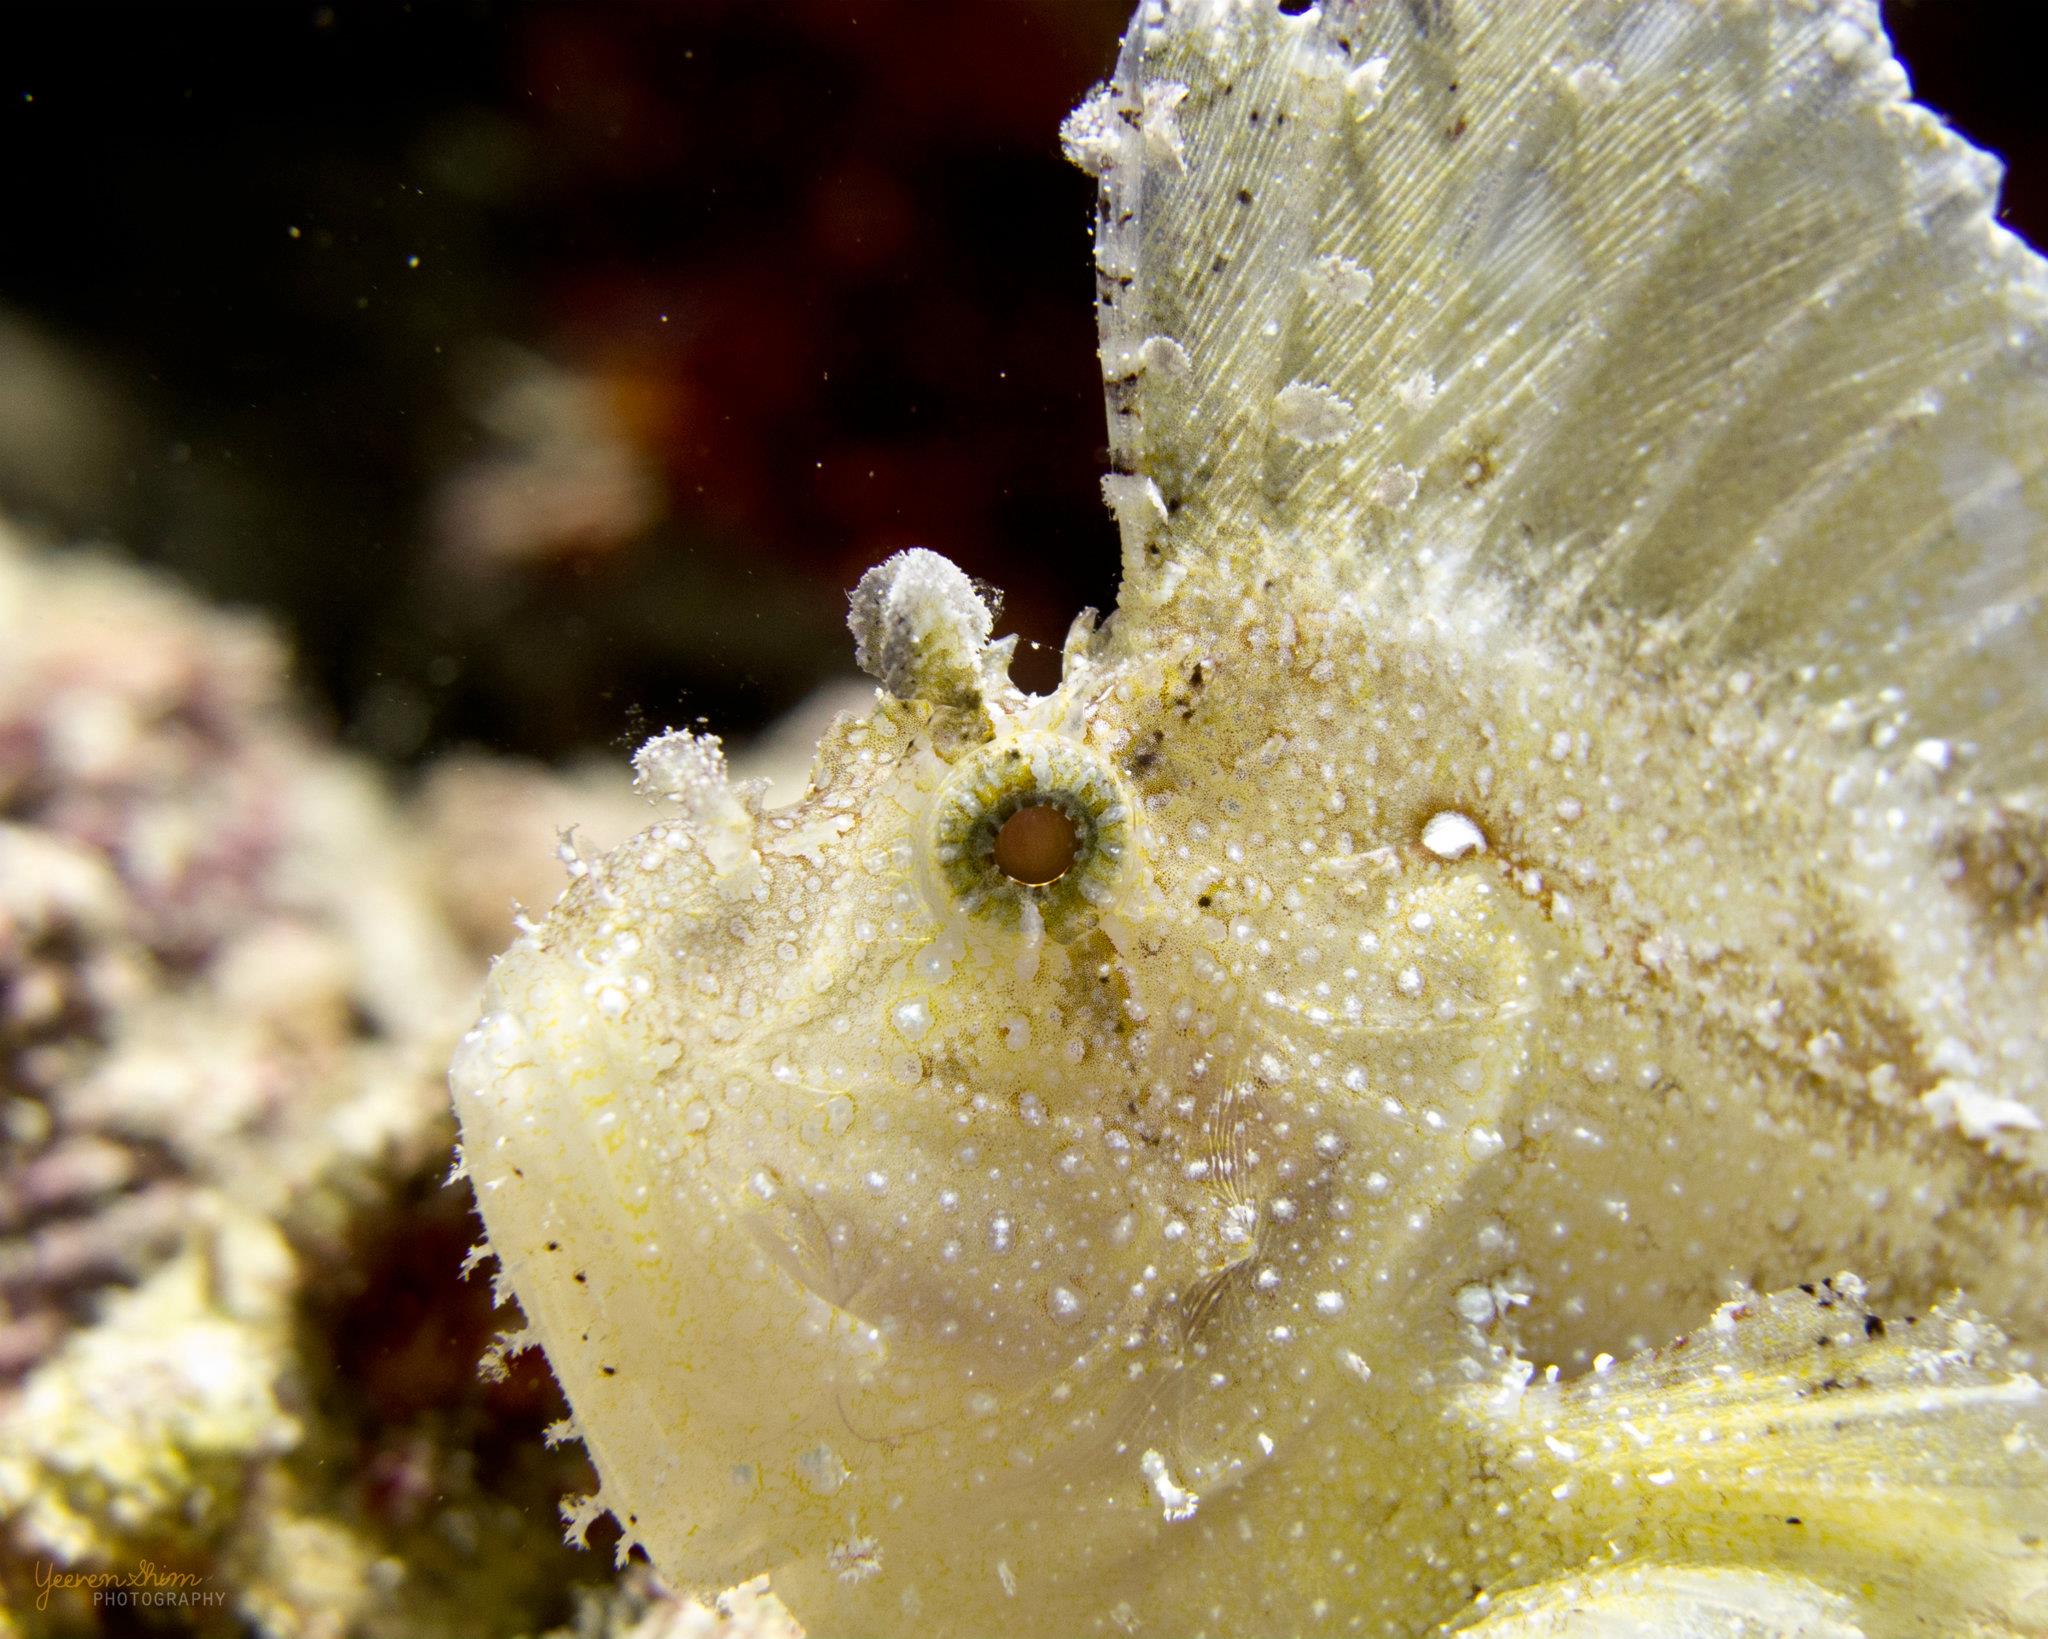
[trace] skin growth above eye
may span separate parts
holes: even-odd
[[[710,1592],[763,1572],[812,1634],[2024,1635],[2048,1630],[2048,1038],[2048,476],[2048,274],[1995,220],[1997,167],[1913,103],[1872,7],[1857,0],[1340,0],[1290,16],[1269,0],[1154,0],[1061,136],[1099,188],[1093,255],[1122,588],[1115,614],[1076,620],[1051,694],[1018,691],[982,595],[942,556],[901,553],[854,589],[851,633],[876,701],[827,731],[802,798],[770,809],[705,736],[663,735],[636,759],[657,822],[599,860],[503,956],[452,1073],[464,1152],[502,1282],[565,1387],[603,1489],[565,1507],[575,1533],[607,1509],[675,1585]]]

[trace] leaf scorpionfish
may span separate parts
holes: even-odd
[[[981,589],[934,552],[900,553],[855,589],[850,625],[876,700],[826,733],[802,797],[771,808],[706,735],[664,734],[636,760],[660,821],[576,878],[500,960],[451,1078],[490,1251],[564,1388],[602,1489],[567,1506],[575,1531],[606,1509],[674,1586],[709,1593],[761,1572],[814,1635],[967,1635],[2004,1636],[2048,1633],[2048,807],[2048,269],[1994,221],[1998,168],[1913,102],[1868,0],[1144,0],[1113,71],[1062,131],[1099,190],[1094,251],[1121,603],[1075,623],[1051,694],[1019,691]]]

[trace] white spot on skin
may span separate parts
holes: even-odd
[[[1379,54],[1369,58],[1346,74],[1344,83],[1347,94],[1352,98],[1354,118],[1362,120],[1368,117],[1378,109],[1385,97],[1390,61],[1386,55]]]
[[[1013,963],[1013,969],[1020,983],[1029,984],[1036,978],[1042,954],[1044,935],[1043,915],[1036,901],[1027,899],[1019,908],[1019,931],[1021,947]],[[1028,1044],[1028,1021],[1018,1019],[1010,1022],[1022,1027],[1024,1040]],[[1011,1045],[1020,1045],[1013,1038]]]
[[[1612,68],[1604,62],[1590,62],[1578,66],[1564,76],[1565,88],[1575,100],[1587,107],[1604,107],[1617,100],[1621,92],[1621,82]]]
[[[1148,338],[1138,350],[1138,362],[1145,371],[1172,379],[1186,379],[1192,372],[1192,361],[1185,347],[1171,336],[1159,335]]]
[[[2002,1132],[2037,1132],[2044,1129],[2041,1114],[2014,1099],[1989,1093],[1971,1081],[1950,1075],[1919,1097],[1921,1104],[1940,1127],[1954,1126],[1972,1140],[1982,1141]]]
[[[857,1583],[878,1574],[881,1569],[881,1549],[878,1540],[865,1536],[856,1536],[830,1546],[827,1552],[827,1564],[841,1582],[849,1584]]]
[[[1427,408],[1438,396],[1438,385],[1433,374],[1426,370],[1419,370],[1402,381],[1395,389],[1396,400],[1411,414],[1418,413]]]
[[[1179,1522],[1193,1517],[1199,1505],[1199,1494],[1184,1488],[1174,1478],[1163,1455],[1155,1449],[1148,1449],[1141,1455],[1140,1472],[1149,1481],[1161,1504],[1164,1517],[1168,1522]]]
[[[1485,834],[1476,823],[1464,814],[1446,810],[1433,815],[1424,826],[1421,839],[1424,848],[1439,859],[1455,860],[1486,849]]]
[[[1165,522],[1169,515],[1164,497],[1155,481],[1148,477],[1114,473],[1103,476],[1101,486],[1105,501],[1125,533],[1136,530],[1142,533],[1157,524]]]
[[[751,860],[751,818],[739,796],[728,783],[726,761],[719,737],[672,729],[645,742],[634,755],[635,789],[643,796],[675,805],[703,847],[720,882],[737,890]],[[571,875],[580,874],[581,866],[565,838],[565,860],[571,862]]]
[[[1143,134],[1146,158],[1171,174],[1184,174],[1186,170],[1184,142],[1177,124],[1177,109],[1188,93],[1187,85],[1172,81],[1151,81],[1141,88],[1140,128]]]
[[[1322,447],[1343,442],[1356,430],[1358,423],[1354,406],[1327,386],[1296,380],[1279,391],[1273,402],[1273,426],[1277,435],[1308,447]]]
[[[922,1040],[930,1028],[932,1021],[932,1014],[928,1003],[923,998],[915,998],[898,1004],[891,1012],[891,1023],[898,1034],[908,1042],[915,1043]]]
[[[1072,1324],[1080,1319],[1084,1308],[1083,1300],[1074,1290],[1064,1285],[1054,1285],[1047,1294],[1046,1307],[1050,1317],[1060,1324]]]
[[[1388,510],[1399,510],[1412,502],[1419,491],[1419,477],[1417,473],[1397,463],[1388,467],[1372,485],[1369,494],[1374,503]]]
[[[1338,254],[1325,254],[1310,264],[1303,274],[1303,286],[1309,295],[1342,305],[1363,307],[1369,299],[1374,287],[1374,275],[1354,260]]]
[[[646,741],[634,754],[635,788],[644,795],[677,803],[688,813],[696,813],[726,784],[727,764],[718,736],[696,734],[686,730],[669,730]]]
[[[1491,1289],[1483,1283],[1473,1283],[1460,1288],[1453,1298],[1453,1308],[1461,1320],[1476,1326],[1486,1326],[1496,1318],[1497,1306],[1495,1297]]]
[[[1874,42],[1868,32],[1845,18],[1831,25],[1823,37],[1823,47],[1831,61],[1842,68],[1854,68],[1862,65],[1874,55]]]
[[[1090,176],[1101,178],[1117,166],[1125,154],[1129,139],[1129,130],[1118,114],[1116,93],[1105,87],[1089,97],[1072,111],[1062,124],[1060,134],[1063,151],[1070,161]]]

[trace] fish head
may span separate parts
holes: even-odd
[[[1273,652],[1218,653],[1216,614],[1077,623],[1053,694],[1020,695],[979,590],[943,558],[910,552],[873,571],[853,596],[859,654],[883,684],[872,710],[834,723],[801,799],[774,810],[727,777],[713,741],[683,733],[656,738],[637,759],[642,782],[673,814],[580,875],[549,918],[503,957],[453,1080],[494,1249],[548,1350],[609,1489],[692,1500],[659,1523],[616,1509],[669,1575],[713,1591],[773,1564],[818,1568],[816,1602],[867,1576],[877,1542],[950,1541],[976,1515],[991,1527],[1077,1506],[1096,1515],[1094,1554],[1111,1566],[1273,1463],[1276,1429],[1457,1323],[1450,1275],[1389,1297],[1376,1247],[1472,1242],[1458,1216],[1418,1210],[1488,1156],[1485,1124],[1532,995],[1533,950],[1471,821],[1442,811],[1430,758],[1403,759],[1368,813],[1345,812],[1359,730],[1387,685],[1366,666],[1337,679],[1317,654],[1356,654],[1356,612],[1287,639],[1311,679],[1277,689]]]

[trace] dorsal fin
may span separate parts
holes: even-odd
[[[1131,25],[1115,75],[1068,122],[1068,150],[1101,180],[1097,234],[1101,342],[1114,470],[1105,486],[1123,529],[1127,606],[1171,596],[1186,574],[1275,552],[1348,553],[1395,566],[1418,552],[1496,582],[1560,628],[1619,614],[1652,627],[1674,653],[1789,677],[1820,698],[1905,690],[1918,732],[1978,745],[1992,784],[2033,780],[2048,761],[2048,343],[2048,280],[2040,260],[1994,222],[1999,167],[1912,103],[1870,0],[1407,0],[1340,0],[1291,16],[1271,0],[1152,0]]]

